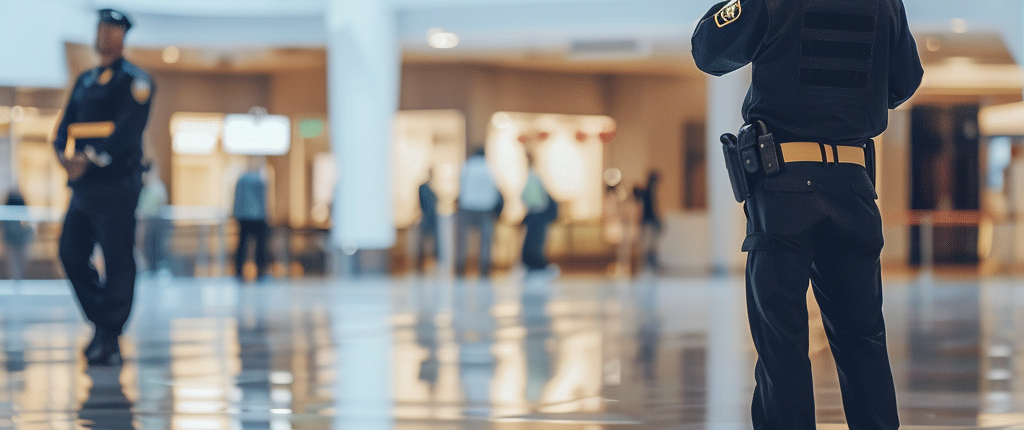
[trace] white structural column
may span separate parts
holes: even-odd
[[[332,148],[337,163],[338,179],[333,210],[332,242],[346,251],[388,249],[394,244],[395,236],[391,180],[391,142],[392,122],[398,107],[401,56],[396,34],[395,15],[389,0],[330,0],[327,14],[329,118]]]
[[[710,226],[710,249],[713,272],[725,273],[738,270],[744,266],[744,254],[739,250],[745,235],[745,226],[742,208],[734,199],[724,160],[720,136],[724,133],[736,133],[742,124],[741,108],[750,80],[750,68],[748,67],[722,77],[710,77],[708,83],[707,137],[708,151],[708,199]]]

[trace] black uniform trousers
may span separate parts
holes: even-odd
[[[756,385],[752,408],[752,421],[756,430],[815,430],[815,411],[808,336],[807,287],[810,280],[838,370],[845,413],[851,430],[885,430],[899,428],[894,385],[888,358],[882,307],[880,254],[883,244],[881,220],[873,187],[865,169],[855,164],[800,163],[787,163],[782,174],[755,182],[747,207],[748,234],[742,249],[748,253],[746,276],[748,314],[753,340],[759,356],[755,371]]]
[[[134,257],[134,248],[136,237],[136,208],[142,185],[140,175],[134,174],[128,177],[74,185],[72,198],[64,222],[59,244],[59,253],[65,272],[73,287],[83,312],[98,330],[104,330],[115,335],[120,335],[129,317],[133,300],[136,276],[136,263]],[[101,280],[98,271],[89,260],[97,243],[103,252],[105,279]]]

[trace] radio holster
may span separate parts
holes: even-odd
[[[736,201],[740,203],[745,202],[750,193],[750,188],[753,181],[759,177],[773,176],[779,173],[781,161],[778,156],[778,151],[772,135],[761,120],[754,123],[745,125],[740,130],[738,135],[724,134],[721,138],[728,172]]]
[[[729,178],[736,201],[740,203],[744,202],[749,194],[749,187],[745,169],[741,160],[738,137],[730,133],[726,133],[721,136],[721,140]]]

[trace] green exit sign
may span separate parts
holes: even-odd
[[[299,124],[299,129],[300,137],[306,139],[316,138],[322,135],[325,127],[324,121],[319,119],[302,119]]]

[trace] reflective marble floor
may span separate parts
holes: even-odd
[[[627,280],[569,276],[550,283],[533,283],[507,276],[490,282],[408,278],[350,281],[301,280],[240,286],[232,280],[146,280],[140,285],[133,320],[122,344],[127,360],[121,368],[88,368],[78,354],[91,335],[63,281],[0,282],[0,429],[122,429],[229,430],[245,429],[426,430],[471,429],[532,430],[678,429],[747,430],[754,354],[747,330],[741,278],[639,278]],[[1024,279],[888,278],[886,309],[892,359],[905,429],[1024,428],[1024,342],[1017,331],[1024,322]],[[812,358],[815,364],[819,429],[845,429],[837,381],[819,321],[812,318]]]

